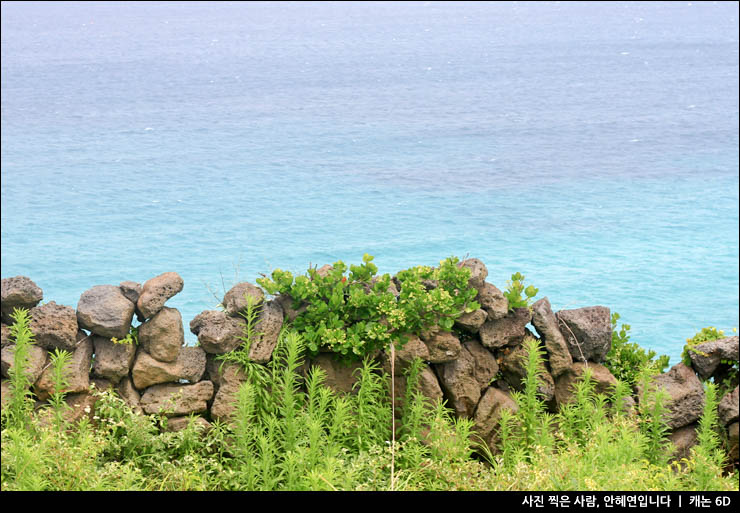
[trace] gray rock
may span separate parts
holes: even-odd
[[[558,322],[551,308],[548,298],[546,297],[539,300],[532,305],[532,323],[544,341],[553,377],[558,377],[572,365],[573,360],[565,340],[558,327]]]
[[[458,338],[451,333],[447,332],[440,332],[429,339],[425,341],[428,351],[428,361],[431,363],[443,363],[452,361],[458,358],[462,350],[461,344]]]
[[[506,382],[510,385],[513,390],[523,391],[525,387],[523,381],[526,376],[526,364],[527,352],[524,346],[519,345],[503,357],[500,368]],[[546,402],[550,401],[554,398],[555,388],[555,384],[553,378],[547,370],[543,362],[541,369],[540,383],[537,389],[540,399]]]
[[[179,416],[201,413],[207,411],[207,403],[213,397],[214,389],[213,384],[209,381],[201,381],[195,384],[184,385],[172,384],[159,384],[147,388],[141,398],[140,404],[145,414],[157,414],[161,413],[168,417]]]
[[[737,422],[739,417],[739,390],[737,386],[732,392],[726,394],[720,401],[718,407],[718,414],[721,425],[725,426],[734,422]]]
[[[178,357],[181,348],[184,344],[184,333],[181,314],[177,309],[167,307],[163,308],[138,328],[138,337],[140,345],[155,359],[165,362],[174,362]]]
[[[84,292],[80,298],[77,307],[77,319],[80,327],[88,330],[97,335],[109,338],[113,337],[121,339],[128,335],[133,317],[134,311],[134,304],[123,293],[120,287],[109,285],[98,285]]]
[[[508,301],[501,291],[492,284],[485,282],[479,290],[476,300],[488,314],[488,319],[490,320],[503,319],[509,312]]]
[[[333,267],[329,264],[326,264],[322,266],[323,267],[317,269],[316,272],[320,277],[326,277],[332,271]]]
[[[62,391],[71,394],[81,393],[87,391],[90,385],[90,370],[92,362],[93,348],[93,341],[81,332],[80,342],[73,354],[71,360],[66,368],[65,374],[68,384]],[[49,364],[34,385],[34,389],[38,398],[43,401],[48,399],[55,390],[53,380],[53,367]]]
[[[469,285],[476,289],[481,289],[488,275],[488,271],[484,263],[480,260],[476,258],[469,258],[457,264],[461,267],[465,267],[469,268],[471,272],[471,276],[469,280]]]
[[[728,428],[728,456],[731,461],[737,462],[740,454],[739,447],[739,426],[738,422],[733,422]]]
[[[110,380],[114,385],[128,375],[133,363],[136,352],[136,344],[117,344],[112,342],[109,338],[97,336],[92,337],[95,356],[93,366],[93,375]]]
[[[558,405],[567,404],[574,400],[574,388],[575,384],[582,381],[584,373],[587,368],[591,370],[595,393],[610,396],[617,381],[610,371],[604,365],[592,363],[575,362],[555,380],[555,398]],[[626,409],[630,409],[630,402],[626,401],[623,405]]]
[[[670,369],[667,373],[656,376],[653,381],[652,387],[661,387],[665,389],[669,396],[667,407],[669,412],[668,426],[674,430],[692,423],[698,420],[702,414],[704,401],[704,390],[700,381],[692,369],[683,363],[679,363]],[[641,402],[644,392],[639,386],[638,392]]]
[[[163,307],[166,301],[178,293],[183,289],[184,283],[181,277],[175,272],[166,272],[144,283],[141,294],[136,304],[137,307],[142,314],[144,318],[151,318]]]
[[[244,332],[246,329],[246,324],[244,320],[230,317],[223,312],[219,311],[204,311],[193,319],[190,323],[190,331],[197,336],[201,347],[208,353],[217,354],[223,354],[237,349],[243,342]]]
[[[463,348],[458,359],[451,362],[436,365],[437,376],[448,403],[455,411],[458,417],[471,417],[481,396],[481,391],[486,388],[498,372],[499,366],[492,354],[476,341],[472,340],[462,344]]]
[[[29,348],[29,356],[26,367],[26,375],[30,384],[36,383],[42,372],[48,361],[48,352],[44,349],[32,343]],[[15,351],[15,343],[2,347],[1,352],[1,369],[3,378],[10,378],[10,370],[14,367]]]
[[[506,346],[512,346],[520,344],[524,339],[526,333],[525,329],[527,324],[531,321],[531,312],[526,308],[516,308],[504,318],[498,319],[490,319],[483,324],[480,329],[479,334],[482,343],[485,347],[492,348],[500,348]]]
[[[702,379],[708,379],[712,376],[719,366],[722,360],[727,360],[738,361],[739,351],[740,345],[738,336],[733,336],[703,343],[696,346],[688,352],[691,360],[692,366]]]
[[[574,361],[592,361],[598,363],[603,362],[611,347],[611,335],[612,337],[610,310],[602,305],[577,309],[559,311],[556,315],[561,332],[568,346],[571,355]]]
[[[255,329],[259,336],[251,343],[248,356],[253,361],[259,363],[265,363],[271,359],[274,348],[277,344],[280,332],[282,328],[284,315],[282,308],[278,302],[274,301],[268,301],[264,305],[260,312],[258,320],[256,324]]]
[[[140,390],[156,384],[176,382],[183,380],[194,382],[200,380],[205,372],[206,360],[206,353],[200,347],[183,347],[175,362],[162,362],[154,358],[141,348],[137,351],[137,355],[131,374],[135,387]]]
[[[125,297],[135,305],[139,298],[142,291],[142,287],[139,283],[131,281],[124,281],[119,284],[121,291]]]
[[[15,342],[11,335],[10,326],[5,324],[1,324],[0,327],[1,338],[0,347],[4,347],[11,344],[14,344]]]
[[[482,309],[479,309],[469,313],[463,313],[455,322],[456,326],[471,333],[477,333],[480,329],[482,325],[486,322],[488,315],[486,311]]]
[[[0,306],[2,322],[9,324],[14,323],[10,316],[15,308],[24,308],[29,310],[37,305],[43,298],[43,291],[29,277],[21,276],[1,279],[0,285]]]
[[[226,293],[222,301],[226,314],[232,317],[236,317],[247,308],[247,297],[250,296],[255,299],[255,306],[260,305],[264,299],[264,293],[259,287],[247,282],[243,282],[235,285]]]
[[[35,336],[35,344],[50,350],[57,348],[74,352],[77,340],[78,328],[77,316],[73,308],[66,306],[58,305],[53,301],[30,310],[31,319],[30,328]]]

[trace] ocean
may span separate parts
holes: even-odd
[[[738,3],[732,2],[64,2],[2,2],[1,240],[2,276],[28,275],[44,290],[44,300],[76,307],[81,293],[94,285],[146,280],[169,270],[181,274],[186,287],[167,304],[182,311],[188,344],[196,342],[186,325],[201,311],[214,308],[231,285],[283,268],[302,274],[310,264],[359,263],[364,253],[373,254],[380,271],[392,273],[419,264],[432,265],[449,256],[480,258],[488,266],[488,280],[503,290],[512,273],[521,272],[557,310],[603,304],[631,326],[632,341],[678,360],[685,340],[707,325],[730,331],[738,326]]]

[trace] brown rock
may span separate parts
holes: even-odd
[[[669,396],[667,407],[670,412],[668,426],[674,430],[697,421],[703,413],[704,391],[702,384],[692,369],[683,363],[679,363],[670,369],[667,373],[658,375],[654,379],[652,387],[664,387]],[[641,399],[644,391],[638,386],[638,394]]]
[[[432,406],[439,400],[443,400],[443,393],[435,374],[429,366],[425,364],[420,371],[415,391],[420,392],[423,396],[429,400],[429,405]],[[398,417],[401,413],[404,406],[404,399],[407,391],[408,379],[405,375],[395,376],[393,381]],[[390,377],[388,374],[388,383],[390,391]]]
[[[278,341],[279,336],[283,323],[283,310],[279,303],[275,301],[268,301],[264,305],[260,312],[258,320],[255,329],[259,336],[251,344],[248,355],[251,360],[258,363],[265,363],[271,359],[273,351]]]
[[[109,285],[99,285],[93,287],[82,294],[77,306],[77,319],[79,326],[97,335],[109,338],[113,337],[121,339],[126,337],[129,333],[134,313],[134,304],[123,293],[120,287]]]
[[[739,435],[738,422],[733,422],[728,428],[728,456],[731,461],[737,462],[740,454],[739,447]]]
[[[429,361],[430,353],[426,344],[418,337],[414,335],[407,335],[408,339],[401,349],[394,349],[396,359],[394,368],[396,376],[403,375],[404,372],[417,357],[426,362]],[[390,357],[390,350],[382,355],[382,365],[385,372],[391,374]]]
[[[152,357],[163,362],[174,362],[178,357],[181,348],[184,344],[184,333],[181,314],[176,308],[163,307],[160,311],[139,327],[138,332],[139,343]]]
[[[571,355],[574,361],[592,361],[598,363],[603,362],[611,347],[611,323],[610,310],[602,305],[571,310],[561,310],[556,315],[561,332],[568,346]]]
[[[233,363],[227,363],[222,367],[216,367],[216,371],[219,381],[219,385],[210,409],[211,417],[226,422],[231,422],[236,411],[237,397],[241,385],[247,381],[247,377],[241,366]]]
[[[610,396],[613,391],[613,386],[617,384],[617,380],[605,366],[591,362],[592,363],[575,362],[570,366],[568,370],[560,375],[555,382],[555,398],[558,404],[566,404],[572,402],[574,397],[574,393],[573,388],[576,383],[582,381],[584,372],[587,368],[591,370],[595,393]],[[629,403],[623,406],[629,406]]]
[[[458,359],[451,362],[436,365],[437,373],[441,387],[450,405],[459,417],[471,417],[481,396],[481,391],[486,388],[498,372],[498,365],[493,355],[475,340],[471,340],[462,344],[463,348]]]
[[[11,335],[10,326],[5,324],[1,324],[0,327],[1,338],[0,347],[4,347],[11,344],[14,344],[15,342]]]
[[[10,381],[3,378],[0,382],[1,386],[0,391],[0,409],[5,409],[6,405],[10,402],[12,393],[12,387]]]
[[[264,293],[259,287],[247,282],[243,282],[237,284],[230,289],[225,295],[222,302],[226,314],[232,317],[236,317],[246,310],[247,306],[247,297],[250,296],[255,299],[255,306],[260,305],[264,299]]]
[[[531,320],[531,312],[526,308],[516,308],[504,318],[490,320],[486,321],[480,329],[479,334],[482,343],[485,347],[492,348],[500,348],[508,345],[511,346],[518,345],[523,341],[526,334],[525,327]]]
[[[280,294],[274,299],[279,303],[283,310],[285,319],[286,322],[291,323],[300,315],[307,310],[307,304],[302,303],[295,307],[293,298],[287,294]]]
[[[188,415],[192,413],[200,413],[206,411],[208,402],[213,396],[213,384],[209,381],[201,381],[195,384],[186,385],[170,384],[159,384],[147,388],[141,398],[140,404],[145,414],[157,414],[162,413],[168,417]]]
[[[474,429],[478,434],[486,443],[494,454],[499,453],[498,447],[500,440],[498,436],[502,411],[508,410],[515,414],[519,409],[516,403],[508,393],[493,387],[490,387],[486,389],[477,406],[473,417],[474,423]]]
[[[66,368],[65,374],[68,386],[61,390],[69,394],[81,393],[89,390],[90,380],[90,370],[92,361],[93,347],[93,341],[81,332],[80,343],[72,355],[71,360]],[[53,366],[46,366],[46,368],[33,386],[37,396],[40,400],[47,400],[54,391],[53,374]]]
[[[479,309],[469,313],[463,313],[455,322],[456,326],[471,333],[477,333],[480,329],[482,325],[486,322],[488,315],[484,309]]]
[[[696,346],[688,352],[692,366],[702,379],[709,379],[715,372],[719,366],[722,360],[727,360],[738,361],[738,356],[740,344],[738,335],[703,343]]]
[[[15,308],[24,308],[29,310],[37,305],[43,298],[43,291],[34,282],[27,277],[23,276],[17,276],[15,277],[2,279],[0,285],[0,306],[2,322],[12,325],[13,321],[10,316]]]
[[[29,348],[29,356],[26,367],[26,375],[30,384],[36,383],[42,372],[48,361],[48,351],[33,344]],[[2,373],[2,377],[6,378],[10,378],[10,369],[14,368],[15,350],[15,344],[5,346],[1,348]]]
[[[180,417],[173,417],[168,419],[166,426],[166,431],[171,432],[178,432],[186,429],[191,421],[195,423],[197,431],[205,433],[212,427],[211,423],[201,416],[182,416]]]
[[[142,291],[142,287],[139,283],[131,281],[124,281],[119,284],[121,291],[125,297],[135,305],[139,298]]]
[[[312,366],[317,366],[324,370],[326,374],[325,385],[337,392],[347,394],[352,393],[353,389],[359,378],[359,371],[362,367],[362,362],[345,362],[338,359],[333,354],[327,353],[321,353],[310,359],[309,364],[305,367],[306,371]]]
[[[92,339],[94,346],[94,355],[93,374],[100,377],[108,379],[113,383],[117,383],[124,377],[128,375],[134,360],[136,352],[136,344],[128,344],[114,343],[108,338],[95,335]]]
[[[718,414],[721,425],[727,425],[738,421],[739,415],[739,408],[738,404],[740,395],[738,386],[731,392],[726,394],[720,401],[718,407]]]
[[[469,258],[457,264],[461,267],[466,267],[470,269],[471,273],[469,281],[470,286],[476,289],[480,289],[483,287],[485,280],[488,275],[488,270],[482,261],[476,258]]]
[[[495,320],[504,318],[509,312],[508,301],[501,291],[492,284],[486,282],[479,290],[476,300],[487,313],[489,320]]]
[[[459,339],[449,332],[440,332],[425,342],[428,349],[428,361],[431,363],[443,363],[457,359],[462,351],[462,347]]]
[[[117,384],[116,391],[123,401],[136,413],[144,413],[140,406],[140,402],[141,396],[134,386],[132,379],[128,376],[126,376]]]
[[[244,332],[246,328],[245,320],[229,317],[224,312],[218,311],[204,311],[193,319],[190,323],[190,331],[197,336],[201,347],[208,353],[219,354],[227,353],[236,349],[243,343]]]
[[[49,350],[57,348],[69,351],[74,351],[77,339],[78,327],[77,316],[74,309],[70,307],[59,305],[52,301],[44,305],[36,307],[30,310],[31,318],[30,329],[34,333],[36,344]]]
[[[144,350],[140,348],[137,352],[136,359],[132,371],[132,377],[135,387],[141,390],[156,384],[177,382],[183,380],[195,382],[201,379],[205,371],[206,361],[206,354],[200,347],[183,347],[175,362],[162,362],[153,358]]]
[[[551,308],[548,298],[546,297],[539,300],[532,305],[532,323],[544,341],[553,377],[557,377],[569,369],[573,362],[573,360],[565,340],[558,327],[558,322]]]
[[[166,301],[178,293],[183,289],[184,283],[181,277],[176,272],[166,272],[144,283],[141,294],[136,304],[139,310],[145,318],[151,318],[163,307]]]
[[[526,376],[526,364],[527,352],[524,346],[520,345],[506,355],[501,362],[501,371],[505,380],[514,390],[521,391],[525,388],[523,381]],[[541,400],[548,402],[554,398],[555,390],[555,384],[553,378],[547,370],[543,363],[541,367],[540,383],[537,390]]]
[[[672,443],[674,447],[673,454],[671,460],[674,461],[679,461],[684,458],[690,458],[690,449],[697,444],[697,432],[698,424],[694,423],[689,425],[679,428],[671,433],[668,438]]]

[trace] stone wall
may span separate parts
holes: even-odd
[[[246,377],[239,367],[218,362],[216,356],[239,348],[246,321],[238,314],[246,305],[245,295],[254,296],[262,305],[256,331],[262,334],[250,347],[249,357],[257,363],[269,362],[283,324],[301,314],[287,297],[266,298],[261,289],[250,283],[238,283],[223,297],[223,310],[201,312],[188,325],[199,341],[198,347],[185,347],[182,317],[176,309],[165,306],[165,302],[183,289],[183,280],[176,272],[167,272],[144,282],[94,286],[82,294],[76,309],[51,302],[39,306],[44,294],[28,277],[2,279],[2,400],[4,405],[9,394],[8,369],[12,367],[14,345],[9,333],[10,314],[16,306],[30,309],[35,342],[28,371],[35,396],[42,403],[52,391],[48,352],[58,348],[73,352],[67,400],[72,407],[69,413],[71,421],[92,413],[95,398],[90,392],[91,383],[99,389],[114,389],[134,410],[153,415],[165,407],[173,430],[183,426],[189,414],[199,415],[202,423],[231,420],[235,395]],[[606,392],[617,380],[603,364],[611,345],[611,321],[609,308],[596,306],[553,312],[547,298],[542,298],[531,307],[509,311],[507,301],[499,289],[486,281],[487,269],[481,260],[469,259],[460,263],[471,269],[470,284],[478,290],[479,310],[460,316],[452,333],[434,329],[412,337],[396,355],[396,393],[401,396],[405,388],[403,371],[417,356],[426,362],[419,379],[422,392],[431,399],[444,398],[457,415],[474,419],[476,430],[496,453],[498,419],[503,409],[517,409],[510,392],[522,389],[524,340],[528,335],[541,340],[545,349],[544,382],[540,389],[551,411],[572,400],[571,386],[580,379],[586,367],[591,368],[597,391]],[[738,336],[699,345],[689,367],[680,362],[655,380],[669,393],[671,439],[682,457],[696,441],[696,427],[705,401],[701,379],[720,378],[726,367],[721,360],[738,360]],[[327,384],[339,392],[351,393],[358,364],[346,365],[325,352],[308,360],[301,370],[317,364],[327,372]],[[732,461],[738,459],[738,386],[719,405],[719,418],[730,439]],[[129,332],[134,315],[139,320],[138,345],[115,344],[111,338],[123,339]],[[376,356],[388,374],[391,368],[389,355],[379,352]],[[640,396],[627,397],[627,407],[634,407]]]

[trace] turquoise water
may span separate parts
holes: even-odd
[[[181,310],[186,324],[202,310],[212,309],[229,286],[279,267],[302,273],[310,263],[359,262],[364,252],[372,253],[382,273],[420,264],[433,265],[449,255],[480,257],[488,266],[490,281],[503,289],[511,274],[520,270],[557,309],[605,304],[632,326],[632,340],[678,360],[684,340],[704,326],[738,327],[738,3],[197,3],[2,3],[2,276],[29,275],[44,291],[45,299],[75,306],[82,292],[93,285],[145,280],[168,270],[180,273],[186,288],[167,303]]]

